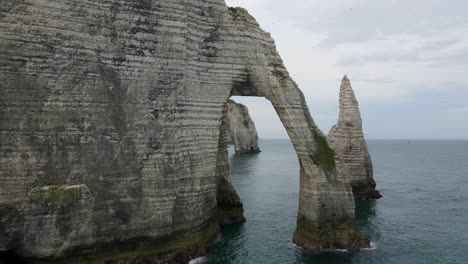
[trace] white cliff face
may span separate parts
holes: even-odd
[[[235,149],[236,154],[241,154],[256,153],[260,152],[258,144],[258,136],[256,128],[254,123],[249,114],[247,107],[232,100],[228,100],[226,107],[227,107],[226,122],[228,143],[233,144]]]
[[[12,250],[23,256],[38,258],[54,258],[87,255],[126,245],[133,245],[136,240],[156,250],[147,257],[160,258],[158,249],[178,243],[161,239],[184,239],[188,253],[181,261],[203,253],[205,245],[220,235],[217,220],[217,197],[223,161],[218,158],[225,104],[230,96],[262,96],[270,100],[289,134],[301,164],[301,178],[298,226],[294,238],[297,244],[311,250],[342,248],[356,249],[369,243],[354,227],[354,202],[349,184],[337,180],[334,156],[323,134],[314,123],[302,93],[285,68],[272,39],[244,9],[228,8],[223,0],[59,1],[52,0],[34,1],[3,0],[0,9],[0,179],[0,250]],[[339,229],[340,239],[328,235]],[[120,261],[117,256],[111,255],[109,261]],[[41,220],[43,229],[34,223]]]
[[[338,122],[331,130],[328,136],[328,140],[330,144],[335,151],[337,156],[337,166],[339,169],[339,178],[343,181],[349,182],[353,190],[354,195],[356,199],[377,199],[382,196],[375,190],[376,184],[373,178],[373,166],[363,131],[362,122],[359,105],[353,90],[349,79],[345,75],[341,83],[340,94],[340,110]]]

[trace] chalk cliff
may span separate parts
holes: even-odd
[[[206,245],[219,237],[217,202],[220,135],[226,102],[230,96],[262,96],[270,100],[289,134],[300,161],[300,203],[294,242],[312,251],[337,248],[357,249],[368,245],[369,241],[354,227],[354,202],[350,186],[337,179],[334,155],[325,138],[312,119],[302,93],[287,72],[271,38],[244,9],[227,7],[223,0],[180,0],[102,1],[49,0],[35,1],[2,0],[0,11],[0,251],[12,251],[21,256],[51,261],[82,256],[98,263],[185,263],[192,257],[203,254]]]
[[[228,100],[227,105],[226,124],[228,143],[233,144],[235,149],[236,154],[243,154],[256,153],[260,152],[258,144],[258,136],[256,128],[254,123],[249,114],[248,108],[247,107],[232,100]]]
[[[357,99],[351,85],[350,81],[347,76],[344,76],[340,89],[340,110],[338,122],[331,130],[328,136],[329,143],[335,151],[337,156],[337,165],[340,169],[341,173],[339,173],[341,179],[350,183],[355,199],[377,199],[382,197],[376,189],[376,183],[373,178],[373,167],[372,162],[364,136],[361,116]]]

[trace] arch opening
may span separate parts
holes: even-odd
[[[270,101],[287,133],[290,139],[299,162],[299,205],[296,228],[293,239],[296,244],[311,251],[316,251],[340,249],[356,250],[370,246],[370,241],[354,226],[355,206],[352,191],[348,183],[338,180],[334,152],[328,144],[326,137],[315,124],[311,116],[303,94],[288,74],[281,62],[268,66],[249,67],[244,74],[235,78],[233,84],[229,98],[235,96],[247,96],[262,97]],[[243,205],[229,180],[229,166],[227,154],[224,117],[220,136],[217,169],[218,191],[218,219],[223,218],[222,212],[236,213],[235,217],[227,213],[228,218],[245,220],[243,213]],[[242,212],[242,216],[238,215]]]
[[[257,133],[257,128],[248,108],[244,105],[238,102],[240,97],[230,97],[226,103],[224,110],[219,140],[217,169],[218,189],[217,195],[218,199],[218,220],[221,225],[232,224],[237,224],[245,222],[242,199],[239,196],[230,180],[231,167],[229,153],[234,154],[237,156],[243,155],[247,159],[254,156],[248,154],[257,154],[261,152],[259,136]],[[256,99],[256,105],[263,103],[270,103],[262,97],[263,100]],[[271,103],[268,110],[272,110]],[[275,121],[279,124],[279,119]],[[230,146],[231,150],[227,151]]]

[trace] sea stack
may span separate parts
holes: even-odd
[[[383,196],[376,190],[376,184],[373,178],[373,167],[372,162],[364,135],[363,131],[362,120],[357,99],[351,85],[350,81],[345,74],[342,81],[340,91],[340,110],[338,122],[331,130],[328,137],[328,141],[335,151],[338,171],[338,176],[341,180],[349,182],[352,188],[355,199],[360,200],[378,199]]]
[[[248,108],[245,106],[232,100],[228,100],[226,105],[227,111],[226,116],[226,120],[227,138],[228,144],[234,144],[236,154],[244,154],[259,153],[260,151],[258,144],[258,136],[255,125],[249,114]]]

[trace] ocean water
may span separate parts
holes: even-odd
[[[375,244],[375,249],[362,251],[355,253],[327,253],[315,255],[305,253],[296,247],[291,240],[295,227],[298,204],[299,170],[297,158],[289,140],[262,140],[260,146],[263,152],[255,155],[235,156],[230,149],[231,179],[243,201],[247,220],[245,224],[226,227],[222,228],[223,240],[210,249],[209,257],[203,262],[209,264],[260,264],[264,263],[295,264],[344,264],[348,263],[377,264],[428,264],[432,263],[455,264],[468,264],[468,141],[369,141],[369,148],[373,158],[375,179],[384,198],[377,201],[365,201],[357,203],[356,211],[357,225]]]

